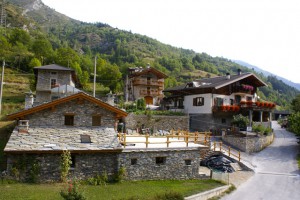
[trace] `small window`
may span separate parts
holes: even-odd
[[[74,124],[74,115],[65,115],[65,125],[69,126],[73,126]]]
[[[193,101],[193,106],[203,106],[204,104],[204,97],[196,97],[198,98],[194,98]]]
[[[57,72],[51,72],[51,75],[55,76],[56,74],[57,76]]]
[[[81,139],[81,143],[91,143],[91,139],[89,135],[80,135]]]
[[[192,160],[191,159],[187,159],[186,161],[185,159],[185,165],[190,166],[191,166]]]
[[[51,88],[57,87],[56,86],[57,84],[56,79],[51,79]]]
[[[75,168],[75,163],[76,159],[75,161],[75,155],[71,155],[71,161],[70,168]]]
[[[156,157],[156,164],[159,165],[164,165],[166,162],[166,157]]]
[[[226,119],[224,118],[221,119],[222,124],[226,124]]]
[[[97,115],[93,116],[92,117],[92,126],[101,126],[101,116]]]
[[[246,98],[247,101],[252,101],[252,97],[248,96]]]
[[[131,165],[136,165],[137,163],[137,158],[132,158],[131,161]]]

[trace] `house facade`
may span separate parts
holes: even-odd
[[[61,156],[64,150],[69,150],[71,154],[72,160],[71,170],[72,178],[86,179],[99,174],[107,173],[110,178],[115,176],[121,167],[125,167],[127,173],[126,178],[130,180],[186,179],[202,178],[199,174],[200,153],[208,150],[208,147],[159,148],[154,149],[144,148],[129,149],[124,147],[118,138],[116,128],[118,122],[123,120],[127,116],[126,112],[100,100],[82,92],[57,99],[19,112],[8,115],[8,120],[17,120],[18,124],[13,131],[4,151],[7,156],[7,171],[11,176],[15,176],[14,172],[18,171],[20,175],[20,180],[29,180],[35,166],[38,166],[37,176],[41,182],[55,181],[59,181],[61,173],[60,170]]]
[[[79,86],[79,82],[76,75],[74,70],[70,68],[63,67],[56,64],[52,64],[44,66],[36,67],[35,66],[34,70],[36,81],[36,95],[35,104],[39,104],[51,101],[58,98],[78,92],[79,91],[75,87]]]
[[[190,129],[203,131],[208,130],[213,130],[225,128],[230,128],[233,116],[240,113],[245,116],[249,116],[250,124],[254,122],[259,122],[264,123],[269,127],[272,115],[271,114],[275,106],[275,104],[271,102],[265,102],[260,100],[257,94],[257,89],[266,85],[265,83],[252,73],[243,73],[240,71],[234,75],[227,74],[226,76],[222,76],[211,78],[207,78],[190,82],[180,86],[163,90],[171,94],[165,101],[169,102],[167,109],[184,112],[190,116]]]
[[[125,96],[126,101],[134,101],[144,97],[145,100],[147,105],[158,105],[163,98],[164,83],[164,79],[168,77],[167,76],[161,72],[149,66],[145,68],[129,68],[128,71],[128,78],[126,79]]]

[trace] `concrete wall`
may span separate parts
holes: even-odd
[[[212,113],[212,95],[210,94],[199,94],[197,95],[192,95],[186,96],[185,95],[183,104],[184,104],[185,113],[200,113],[207,114]],[[204,97],[204,105],[202,106],[193,106],[193,99],[197,97]]]
[[[258,152],[262,150],[273,142],[274,136],[273,132],[271,135],[265,136],[253,136],[243,137],[231,136],[233,135],[226,136],[226,135],[222,137],[222,140],[226,143],[242,151],[249,153],[254,152]]]
[[[95,104],[85,100],[82,104],[77,102],[77,100],[73,100],[56,106],[53,111],[50,109],[43,110],[39,112],[34,113],[25,117],[29,122],[29,126],[53,126],[60,127],[64,126],[65,117],[65,113],[66,114],[74,113],[74,126],[79,126],[88,127],[92,126],[92,116],[98,114],[101,116],[101,126],[112,128],[114,128],[115,122],[115,115],[114,113]]]
[[[157,116],[137,115],[130,113],[126,118],[126,128],[131,129],[141,128],[144,123],[144,128],[151,128],[155,132],[158,130],[162,130],[169,131],[172,129],[176,130],[180,129],[181,130],[189,130],[189,117],[187,116],[161,116],[157,115]]]

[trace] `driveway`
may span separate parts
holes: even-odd
[[[258,153],[249,155],[248,159],[251,163],[255,170],[255,174],[249,180],[238,187],[236,191],[222,198],[222,200],[300,200],[300,177],[296,159],[298,148],[297,140],[293,134],[283,129],[274,121],[273,125],[275,136],[274,142],[270,146]]]

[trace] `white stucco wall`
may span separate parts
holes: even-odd
[[[226,105],[230,105],[230,99],[235,99],[235,95],[240,95],[241,97],[241,101],[246,101],[246,97],[248,96],[253,98],[252,101],[256,101],[255,100],[253,97],[253,95],[247,94],[232,94],[228,96],[226,95],[213,94],[209,93],[208,94],[204,94],[190,95],[184,97],[184,103],[183,101],[184,107],[184,112],[190,114],[210,114],[212,113],[213,101],[214,98],[222,98],[223,100],[223,104]],[[193,99],[197,97],[204,97],[204,105],[202,106],[193,106]]]
[[[212,94],[196,94],[198,95],[193,95],[185,96],[184,99],[184,103],[183,101],[185,113],[212,113]],[[193,106],[193,99],[197,97],[204,97],[204,105],[202,106]]]

